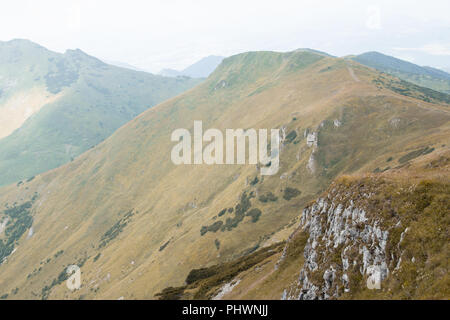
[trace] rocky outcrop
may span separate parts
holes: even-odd
[[[317,167],[315,158],[314,151],[313,151],[310,156],[309,160],[308,161],[307,167],[312,174],[315,174],[316,172]]]
[[[369,213],[366,207],[368,200],[374,195],[369,192],[360,194],[356,197],[345,188],[335,187],[324,197],[319,199],[303,211],[299,228],[296,232],[307,232],[308,238],[304,251],[304,263],[301,267],[297,281],[284,291],[281,299],[300,299],[304,300],[317,299],[333,299],[338,298],[344,293],[350,292],[353,277],[364,278],[368,286],[376,287],[385,279],[399,262],[388,255],[386,248],[390,232],[383,227],[382,218],[376,214]]]
[[[317,147],[318,145],[318,134],[317,132],[307,133],[307,142],[306,142],[309,147]]]
[[[234,280],[230,282],[225,284],[220,290],[218,294],[211,299],[213,300],[221,300],[224,296],[232,291],[241,281],[242,280]]]

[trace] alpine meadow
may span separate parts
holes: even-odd
[[[35,27],[42,32],[42,46],[29,40],[11,38],[0,30],[0,70],[0,300],[190,300],[169,311],[183,318],[234,316],[243,314],[275,316],[274,307],[261,300],[450,300],[449,252],[450,212],[450,74],[443,70],[450,61],[447,20],[424,4],[405,9],[409,18],[400,13],[395,5],[380,1],[374,8],[358,2],[343,7],[360,12],[357,18],[330,1],[328,10],[303,1],[305,13],[300,12],[297,2],[282,1],[286,8],[266,7],[258,2],[242,3],[241,13],[219,6],[216,1],[201,4],[163,3],[136,4],[141,12],[113,4],[101,6],[104,15],[93,20],[94,4],[80,3],[80,24],[70,24],[66,39],[44,24]],[[429,28],[417,22],[417,30],[409,19],[421,15],[429,17]],[[69,41],[85,49],[61,50]],[[204,300],[245,300],[222,305]],[[426,42],[437,30],[442,30],[431,45]],[[300,302],[287,301],[285,306],[304,307]],[[78,11],[69,10],[70,18],[78,17]],[[17,27],[17,34],[34,35]],[[337,24],[333,11],[343,15]],[[216,10],[206,15],[207,8],[214,5]],[[242,19],[255,8],[261,11]],[[261,20],[273,16],[274,22]],[[368,13],[367,23],[360,21]]]

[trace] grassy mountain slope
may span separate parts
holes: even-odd
[[[3,232],[3,263],[0,267],[0,293],[12,298],[100,298],[115,299],[152,298],[164,288],[182,285],[191,270],[229,261],[247,255],[261,247],[287,239],[302,208],[327,188],[332,180],[344,173],[360,173],[384,170],[404,164],[403,159],[446,150],[450,131],[448,107],[430,97],[427,103],[414,88],[406,95],[375,83],[381,74],[358,64],[309,52],[276,53],[272,52],[250,52],[227,58],[206,81],[193,89],[145,112],[114,133],[111,137],[65,166],[41,175],[30,181],[0,189],[0,207],[4,209],[0,222],[8,219],[16,232]],[[194,120],[202,120],[204,128],[281,128],[284,133],[280,171],[274,176],[261,176],[255,165],[175,166],[170,160],[172,130],[179,128],[192,129]],[[68,291],[64,283],[64,269],[71,264],[79,264],[82,270],[82,288],[74,292]]]
[[[415,84],[421,86],[445,93],[450,94],[450,74],[434,68],[418,66],[412,63],[376,52],[368,52],[351,58],[356,61],[362,64],[395,76],[401,79]]]
[[[246,257],[203,269],[192,270],[187,278],[188,285],[163,290],[159,296],[162,299],[210,299],[216,297],[224,299],[314,299],[448,299],[450,295],[450,279],[448,275],[448,249],[450,187],[449,182],[450,150],[442,151],[410,159],[406,166],[382,173],[346,176],[336,179],[318,199],[307,206],[296,222],[296,226],[287,241],[261,249]],[[372,264],[386,267],[387,272],[383,276],[379,290],[367,288],[368,275],[367,267]],[[363,209],[369,222],[352,224],[354,210]],[[336,246],[334,237],[328,237],[344,230],[344,224],[350,225],[349,232],[341,233],[345,240]],[[340,216],[344,217],[348,209],[351,215],[341,220]],[[356,236],[361,229],[366,237]],[[381,241],[386,250],[379,250]],[[311,248],[315,249],[316,256],[312,256]],[[314,261],[318,266],[313,271]],[[378,228],[380,232],[369,232]],[[370,230],[371,222],[376,225]],[[316,215],[309,216],[316,209]],[[326,202],[332,206],[325,207]]]
[[[186,78],[173,79],[111,66],[78,50],[69,50],[64,54],[55,53],[26,40],[15,40],[0,43],[0,122],[2,126],[0,135],[0,185],[16,182],[56,167],[68,162],[86,150],[102,141],[122,125],[150,107],[196,85],[200,81]]]

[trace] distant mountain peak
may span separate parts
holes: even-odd
[[[182,76],[182,72],[179,71],[174,69],[167,68],[160,71],[159,74],[166,77],[175,77]]]
[[[336,57],[325,52],[309,48],[299,48],[294,51],[296,52],[307,52],[314,53],[330,57]]]
[[[143,69],[141,69],[133,65],[129,64],[125,62],[110,60],[103,60],[105,63],[118,67],[131,70],[140,72],[144,72],[149,73],[149,72]]]
[[[418,85],[445,93],[450,93],[450,75],[444,71],[430,67],[419,66],[411,62],[406,61],[375,51],[371,51],[356,56],[348,57],[348,58],[364,65],[395,76]]]
[[[78,61],[84,61],[88,62],[89,61],[94,62],[97,64],[105,64],[104,62],[97,58],[86,53],[80,49],[76,48],[78,49],[67,49],[64,54],[64,56],[65,56],[70,59],[70,58]]]
[[[129,70],[109,65],[79,49],[67,50],[62,54],[48,50],[27,40],[19,39],[0,43],[0,186],[55,168],[67,162],[92,146],[102,141],[123,124],[149,108],[186,90],[191,88],[201,81],[193,79],[166,79],[147,73]],[[13,153],[14,161],[3,160],[11,159]]]
[[[27,48],[32,49],[36,49],[48,51],[46,48],[36,43],[26,39],[22,39],[16,38],[18,39],[14,39],[7,41],[0,41],[0,47],[20,48],[24,49]]]
[[[204,58],[183,70],[181,74],[189,76],[193,78],[205,78],[209,76],[217,67],[223,61],[224,57],[211,55]]]
[[[223,61],[224,57],[220,56],[211,55],[206,57],[205,57],[188,67],[181,71],[176,70],[172,69],[165,69],[161,70],[159,74],[165,76],[173,77],[182,76],[187,76],[193,78],[207,78],[217,67]]]
[[[8,41],[0,41],[0,43],[4,43],[17,45],[20,44],[31,45],[39,47],[43,47],[38,44],[34,42],[31,41],[31,40],[19,38],[15,38]]]

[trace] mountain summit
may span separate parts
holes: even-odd
[[[196,85],[200,81],[192,79],[174,79],[112,66],[79,50],[68,50],[63,54],[50,51],[28,40],[14,40],[0,43],[0,185],[19,181],[59,166],[72,160],[86,150],[102,141],[118,128],[147,109]]]

